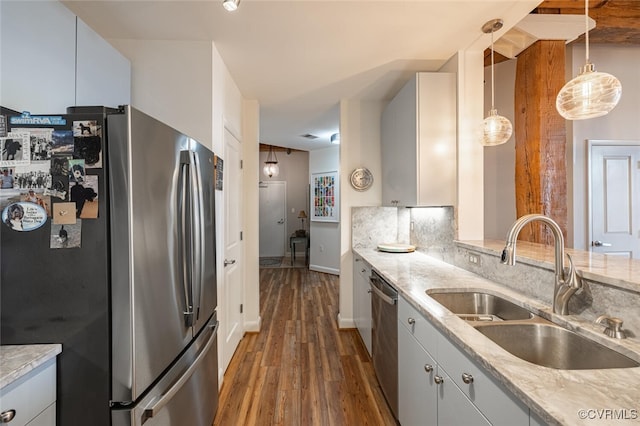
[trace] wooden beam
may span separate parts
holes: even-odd
[[[590,43],[601,44],[611,44],[634,45],[640,44],[640,1],[636,0],[589,0],[589,17],[596,21],[596,27],[589,32]],[[571,14],[584,15],[584,0],[546,0],[541,3],[538,8],[534,9],[533,13],[546,14]],[[573,42],[583,42],[584,36]]]
[[[519,55],[516,68],[515,92],[516,188],[516,211],[517,217],[532,213],[544,214],[554,219],[560,226],[566,237],[567,217],[567,190],[565,149],[566,145],[565,121],[557,112],[555,108],[556,95],[565,83],[565,43],[561,41],[542,40],[533,44]],[[527,226],[520,234],[520,239],[541,243],[552,244],[553,238],[545,226],[534,226]]]

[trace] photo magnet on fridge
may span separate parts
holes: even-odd
[[[50,248],[53,249],[76,248],[81,247],[81,220],[79,220],[74,224],[52,224],[51,229],[50,244]]]

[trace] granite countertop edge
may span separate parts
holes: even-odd
[[[511,392],[548,424],[575,425],[592,425],[600,423],[592,418],[580,419],[581,410],[621,410],[632,419],[622,420],[622,424],[640,424],[638,415],[640,396],[640,367],[635,368],[592,370],[559,370],[535,365],[520,359],[509,353],[480,333],[466,322],[444,308],[427,295],[426,291],[434,288],[476,290],[498,295],[518,304],[551,321],[578,331],[635,359],[640,361],[640,344],[626,341],[624,347],[618,347],[616,342],[610,342],[587,322],[572,316],[560,316],[552,313],[550,306],[473,273],[418,252],[410,253],[385,253],[366,248],[353,248],[353,252],[358,255],[397,289],[400,294],[434,324],[436,328],[467,353],[469,357],[482,366],[500,383]]]
[[[32,344],[30,345],[4,345],[0,346],[0,389],[4,388],[55,357],[62,352],[62,344]]]

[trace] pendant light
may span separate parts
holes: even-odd
[[[483,33],[491,33],[491,109],[488,116],[484,120],[484,133],[482,143],[485,146],[494,146],[506,143],[512,135],[512,123],[505,117],[498,115],[495,105],[494,68],[494,32],[502,28],[503,24],[503,19],[494,19],[485,23],[482,28]]]
[[[279,172],[279,168],[277,158],[275,153],[273,150],[273,146],[269,145],[269,151],[265,165],[263,169],[263,173],[270,178],[274,176],[278,176]]]
[[[558,94],[556,100],[556,108],[562,117],[568,120],[579,120],[599,117],[607,114],[616,106],[620,99],[622,91],[622,86],[618,79],[610,74],[595,71],[594,65],[590,62],[589,55],[588,0],[585,0],[585,66],[581,67],[578,76],[566,83]]]
[[[227,11],[232,12],[238,9],[238,8],[240,1],[241,0],[224,0],[223,2],[223,6]]]

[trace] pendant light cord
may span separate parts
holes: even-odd
[[[589,64],[589,38],[588,17],[588,5],[589,1],[585,0],[585,42],[586,40],[585,58],[586,64]]]
[[[494,41],[494,31],[492,28],[491,35],[491,95],[492,99],[491,108],[493,110],[495,109],[494,88],[494,47],[493,49]]]

